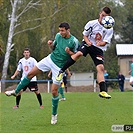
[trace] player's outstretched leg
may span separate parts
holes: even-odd
[[[16,96],[17,96],[17,95],[24,87],[30,83],[30,79],[26,77],[24,79],[20,81],[20,82],[15,90],[7,91],[4,93],[8,96],[13,96],[11,95]]]
[[[12,91],[7,91],[4,93],[8,96],[13,96],[11,95],[16,96],[15,90],[10,90]]]
[[[75,63],[75,60],[74,60],[70,57],[64,65],[59,72],[59,73],[56,77],[57,82],[58,81],[61,81],[63,77],[63,74],[67,68],[68,68]]]

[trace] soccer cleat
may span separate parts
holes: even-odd
[[[57,123],[57,113],[56,115],[52,115],[51,121],[51,125],[52,123],[53,125]]]
[[[40,109],[43,109],[45,107],[42,105],[41,104]]]
[[[103,91],[99,93],[99,96],[103,98],[110,99],[112,97],[106,93],[108,92]]]
[[[60,101],[66,101],[66,98],[62,98],[60,99],[58,100]]]
[[[59,81],[61,81],[63,77],[63,72],[60,70],[58,75],[56,76],[56,80]]]
[[[4,93],[8,96],[12,96],[10,95],[16,96],[15,90],[10,90],[12,91],[7,91]]]
[[[14,109],[19,109],[19,106],[17,105],[12,108]]]
[[[62,82],[61,87],[64,88],[65,88],[64,82]]]

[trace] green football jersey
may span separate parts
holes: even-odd
[[[51,54],[51,58],[54,63],[59,67],[62,68],[70,56],[65,50],[66,47],[69,47],[70,50],[75,53],[76,51],[77,53],[77,50],[80,44],[77,38],[72,35],[70,35],[70,38],[64,38],[59,34],[61,33],[57,33],[55,37],[55,39],[53,43],[54,47],[55,47],[52,53]]]
[[[131,63],[131,76],[133,76],[133,63]]]

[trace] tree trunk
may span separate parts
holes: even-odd
[[[11,20],[10,25],[9,31],[7,44],[6,49],[5,57],[3,66],[2,75],[2,82],[1,84],[2,92],[6,91],[5,90],[5,84],[4,79],[5,81],[7,77],[7,73],[9,62],[10,54],[11,50],[14,45],[12,44],[12,40],[14,32],[14,27],[17,20],[16,20],[15,16],[16,8],[18,0],[14,0],[14,2],[12,6],[12,12],[10,22]]]

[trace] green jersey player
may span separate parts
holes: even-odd
[[[23,88],[29,83],[31,79],[42,71],[44,72],[52,70],[52,78],[53,82],[52,87],[52,115],[51,124],[56,124],[57,122],[57,111],[59,98],[58,93],[58,88],[60,84],[60,81],[57,81],[56,78],[57,73],[70,57],[70,55],[75,54],[73,53],[77,52],[77,48],[79,47],[79,42],[74,36],[70,34],[70,27],[68,23],[64,22],[59,25],[59,33],[56,34],[55,39],[54,41],[50,40],[48,42],[49,47],[54,50],[53,51],[53,52],[46,57],[44,58],[40,61],[37,64],[28,74],[18,85],[16,89],[11,91],[7,91],[4,93],[8,96],[14,95],[16,96],[20,91]]]

